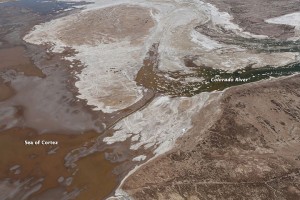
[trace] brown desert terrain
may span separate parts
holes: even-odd
[[[122,187],[132,199],[169,199],[180,200],[186,199],[190,200],[203,199],[251,199],[255,200],[262,199],[286,199],[295,200],[300,199],[300,150],[299,146],[300,140],[300,75],[292,77],[268,80],[227,89],[223,94],[216,94],[211,97],[211,103],[193,117],[193,128],[181,138],[177,140],[177,147],[171,151],[142,166],[126,180]],[[208,0],[222,11],[229,12],[233,17],[233,21],[245,30],[258,35],[266,35],[281,41],[294,36],[294,26],[267,24],[264,20],[298,11],[300,7],[299,1],[236,1],[226,0],[222,1]]]
[[[300,199],[300,163],[299,159],[300,151],[299,145],[300,139],[300,89],[300,75],[293,77],[242,86],[229,89],[221,96],[219,100],[215,100],[200,113],[193,118],[194,127],[183,137],[179,139],[177,148],[142,167],[135,173],[128,178],[123,187],[128,194],[136,199],[260,199]]]

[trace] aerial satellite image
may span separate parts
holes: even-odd
[[[300,200],[300,0],[65,0],[0,0],[0,200]]]

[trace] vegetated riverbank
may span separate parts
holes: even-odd
[[[184,65],[190,69],[187,73],[180,71],[170,72],[166,72],[159,70],[160,59],[158,51],[159,44],[153,44],[153,45],[148,52],[146,57],[143,62],[143,65],[137,75],[136,80],[138,84],[157,92],[173,96],[193,96],[202,92],[220,91],[226,88],[267,79],[283,76],[288,76],[300,72],[300,64],[295,57],[295,63],[289,64],[285,66],[274,67],[272,66],[268,66],[257,68],[250,66],[236,70],[232,72],[222,69],[215,69],[211,67],[204,66],[199,66],[194,63],[195,57],[191,57],[187,56],[184,60]],[[187,79],[193,79],[193,81],[184,81]]]

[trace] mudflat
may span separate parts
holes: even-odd
[[[0,71],[3,72],[9,70],[14,70],[18,72],[22,73],[27,76],[36,76],[43,77],[44,75],[42,71],[37,67],[35,66],[33,62],[29,57],[29,55],[25,55],[26,53],[24,47],[20,46],[15,47],[2,49],[0,49],[0,61],[1,59],[0,66]]]
[[[240,199],[244,197],[251,199],[299,199],[299,184],[299,86],[299,56],[300,42],[296,32],[298,27],[266,23],[267,19],[297,11],[298,1],[275,2],[272,6],[269,0],[239,2],[230,0],[218,1],[183,1],[143,0],[126,2],[122,0],[108,1],[96,0],[78,9],[73,7],[77,3],[44,1],[31,4],[24,0],[4,4],[0,19],[4,24],[0,29],[0,57],[3,61],[0,65],[0,101],[0,121],[2,157],[0,171],[0,196],[29,199],[103,199],[110,196],[118,198],[155,199]],[[36,142],[43,145],[32,146]]]

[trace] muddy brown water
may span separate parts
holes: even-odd
[[[105,126],[111,126],[123,117],[134,111],[134,106],[122,112],[106,115],[100,112],[94,112],[86,103],[76,98],[77,92],[74,86],[74,75],[80,71],[80,67],[74,67],[74,71],[68,68],[69,63],[62,60],[62,55],[55,55],[47,53],[45,47],[39,47],[25,43],[22,39],[24,35],[33,25],[49,20],[58,16],[63,8],[71,7],[76,4],[64,4],[47,1],[21,1],[4,3],[0,4],[0,140],[0,199],[22,199],[74,199],[84,200],[95,199],[103,199],[113,193],[114,189],[118,186],[120,179],[113,171],[119,166],[121,162],[112,162],[106,159],[104,148],[100,151],[94,150],[83,156],[78,153],[78,149],[94,147],[96,140],[99,147],[103,146],[98,138],[104,130]],[[57,141],[58,145],[25,145],[25,141]],[[78,157],[70,166],[66,165],[67,157],[71,153]],[[81,65],[75,61],[74,66]],[[141,107],[142,101],[136,107]],[[125,156],[122,161],[126,160]]]
[[[21,181],[31,179],[31,183],[40,178],[44,178],[41,189],[33,196],[40,196],[46,191],[52,188],[57,188],[62,187],[67,191],[71,191],[77,188],[82,190],[76,199],[92,199],[95,197],[102,199],[111,193],[116,185],[116,177],[111,171],[116,165],[104,159],[104,153],[98,152],[83,158],[76,162],[77,167],[71,168],[65,167],[65,156],[74,149],[84,146],[89,146],[98,134],[94,132],[88,132],[81,135],[70,135],[54,134],[40,135],[31,129],[22,129],[14,128],[0,133],[0,179],[22,180]],[[25,140],[30,141],[57,141],[59,145],[25,145]],[[58,180],[62,179],[66,180],[72,176],[72,181],[69,185],[65,185]],[[15,165],[19,166],[20,172],[16,174],[10,169]]]
[[[45,76],[42,71],[37,67],[34,64],[31,59],[27,56],[26,55],[25,48],[21,46],[20,46],[15,47],[2,49],[0,49],[0,61],[1,59],[0,66],[0,71],[2,72],[8,70],[14,70],[18,72],[22,73],[27,76],[34,76],[43,77]]]
[[[180,71],[168,72],[161,71],[158,66],[160,61],[158,50],[159,44],[153,44],[149,50],[143,62],[143,65],[139,71],[135,80],[137,84],[161,94],[166,94],[172,96],[186,96],[190,97],[203,92],[221,91],[229,87],[240,85],[276,77],[289,76],[300,72],[300,65],[299,61],[282,66],[275,67],[266,65],[266,66],[258,68],[253,68],[251,65],[231,72],[221,69],[217,69],[205,66],[195,65],[193,56],[187,56],[183,59],[185,66],[189,68],[189,72]],[[185,81],[186,78],[194,78],[197,80],[191,82]],[[291,46],[289,46],[282,41],[284,48],[295,48]],[[260,40],[263,44],[264,40]]]
[[[47,52],[47,46],[37,46],[25,43],[22,38],[34,25],[62,15],[59,11],[56,15],[56,8],[60,11],[70,4],[56,7],[53,2],[34,0],[27,1],[22,0],[0,4],[0,34],[0,199],[22,199],[42,200],[53,199],[77,199],[81,200],[98,199],[104,199],[112,194],[124,176],[137,164],[132,162],[132,158],[143,152],[129,152],[129,143],[109,145],[103,144],[102,138],[113,133],[112,126],[125,117],[148,104],[155,97],[155,93],[151,90],[146,91],[143,98],[133,105],[123,110],[109,114],[93,111],[91,107],[86,105],[86,101],[77,99],[78,91],[74,85],[76,81],[76,73],[80,73],[83,66],[79,61],[70,62],[63,60],[63,57],[73,55],[72,49],[67,49],[61,54],[54,54]],[[25,145],[25,141],[57,141],[58,145]],[[72,64],[74,68],[68,68]]]
[[[19,46],[15,47],[7,48],[4,49],[0,49],[0,73],[5,72],[9,70],[13,70],[17,72],[21,73],[27,76],[34,76],[43,77],[45,76],[41,70],[35,66],[31,59],[27,56],[25,50],[23,46]],[[0,78],[0,101],[3,101],[13,96],[15,92],[10,83]]]
[[[3,101],[13,96],[14,92],[14,91],[8,83],[4,83],[0,78],[0,101]]]

